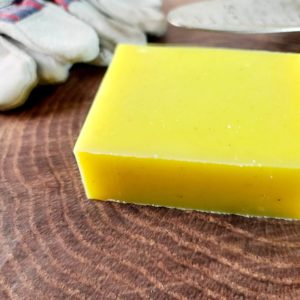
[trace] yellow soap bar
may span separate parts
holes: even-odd
[[[299,54],[221,49],[178,47],[120,45],[117,50],[115,57],[107,73],[86,120],[74,150],[87,196],[91,199],[108,200],[226,213],[300,219],[300,58]]]

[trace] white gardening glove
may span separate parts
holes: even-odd
[[[89,26],[67,13],[59,7],[51,3],[46,3],[41,0],[24,0],[17,4],[6,7],[0,9],[0,33],[4,34],[21,43],[33,51],[51,56],[59,61],[68,63],[83,62],[91,61],[96,58],[99,52],[99,41],[96,32]]]
[[[143,6],[141,7],[145,6],[157,8],[161,8],[162,6],[162,0],[126,0],[127,3],[132,5]]]
[[[6,7],[12,4],[13,0],[1,0],[0,3],[0,8]]]
[[[70,13],[83,21],[87,24],[94,28],[98,35],[100,39],[100,54],[96,62],[101,65],[108,65],[112,59],[113,53],[115,48],[118,43],[123,43],[144,44],[147,42],[145,34],[139,29],[109,18],[86,1],[82,0],[72,1],[68,1],[68,3],[62,0],[56,0],[57,3],[62,6]]]
[[[0,111],[8,110],[14,108],[23,104],[32,90],[37,84],[36,64],[32,58],[23,52],[0,36],[0,72],[1,76],[0,85]]]
[[[19,97],[17,88],[14,93],[5,91],[11,86],[5,87],[4,80],[0,86],[2,93],[0,100],[0,110],[15,107],[24,102],[30,91],[36,83],[36,74],[38,74],[40,83],[56,83],[64,81],[68,76],[69,70],[72,64],[78,62],[91,62],[100,65],[108,65],[112,59],[115,47],[119,43],[127,43],[142,44],[146,43],[146,33],[160,35],[164,33],[166,28],[166,22],[161,11],[161,0],[129,0],[125,3],[120,0],[101,1],[91,0],[54,0],[67,11],[51,3],[46,3],[41,0],[23,0],[17,4],[0,8],[0,32],[11,38],[9,45],[21,53],[24,61],[26,57],[30,59],[32,69],[35,76],[26,76],[35,80],[24,80],[24,91]],[[16,79],[14,85],[22,87],[20,83],[25,73],[23,65],[20,60],[19,68],[10,67]],[[14,64],[13,60],[0,55],[0,66],[4,71],[4,66],[9,67],[7,62]],[[114,11],[114,9],[124,9],[123,13]],[[17,55],[10,54],[11,58]],[[15,46],[21,49],[19,51]],[[34,58],[35,62],[30,57]]]
[[[160,35],[164,33],[166,29],[166,20],[160,8],[161,4],[161,0],[141,0],[139,3],[138,0],[130,0],[125,5],[123,1],[109,0],[113,3],[108,2],[103,6],[108,8],[106,10],[102,10],[100,6],[95,4],[100,3],[89,0],[53,0],[59,5],[65,8],[70,13],[83,21],[95,29],[98,34],[101,43],[99,56],[93,63],[101,65],[108,65],[112,58],[116,45],[120,43],[145,44],[147,42],[146,33],[150,33]],[[123,10],[119,13],[124,15],[125,20],[133,18],[132,22],[126,22],[115,15],[108,16],[107,10],[112,9]]]
[[[141,0],[139,4],[137,4],[138,0],[86,0],[89,2],[105,14],[114,19],[130,25],[135,28],[138,28],[143,31],[149,34],[160,36],[164,34],[167,26],[165,17],[163,13],[161,12],[159,2],[158,0]]]
[[[72,64],[60,61],[54,58],[53,56],[39,52],[35,51],[16,41],[11,39],[6,38],[9,42],[13,44],[18,48],[25,52],[34,59],[37,65],[37,73],[39,80],[39,84],[55,84],[64,82],[68,78],[70,69]]]

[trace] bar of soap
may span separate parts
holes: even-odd
[[[107,200],[236,214],[300,219],[300,54],[204,48],[120,45],[89,113],[74,150],[88,199]]]

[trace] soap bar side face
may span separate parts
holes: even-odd
[[[84,183],[88,198],[93,199],[122,201],[132,203],[154,205],[226,213],[300,219],[300,191],[299,187],[300,177],[300,170],[290,169],[262,168],[248,167],[244,168],[235,166],[206,164],[190,162],[153,159],[81,153],[77,155],[79,164],[82,168]]]

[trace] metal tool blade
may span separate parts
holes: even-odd
[[[236,32],[245,33],[268,33],[291,32],[300,31],[300,0],[206,0],[199,2],[178,7],[168,13],[168,20],[173,26],[195,29]]]

